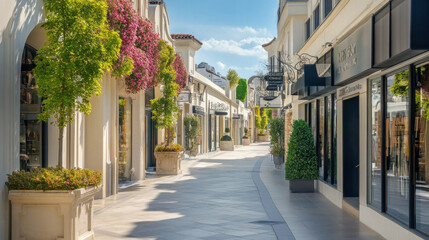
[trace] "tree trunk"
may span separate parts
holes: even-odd
[[[58,162],[58,166],[62,168],[62,163],[63,143],[62,145],[63,141],[64,127],[59,127],[59,145]]]

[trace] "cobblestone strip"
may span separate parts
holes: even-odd
[[[286,222],[285,221],[274,203],[266,187],[262,181],[260,177],[260,169],[264,158],[259,159],[254,166],[252,173],[252,178],[258,190],[261,200],[263,206],[269,218],[269,221],[273,223],[272,227],[276,235],[278,240],[295,240],[295,238]]]

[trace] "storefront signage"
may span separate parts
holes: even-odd
[[[281,95],[269,101],[265,100],[264,99],[262,96],[260,99],[260,107],[265,108],[282,108],[282,97]]]
[[[226,111],[228,110],[228,106],[224,103],[217,103],[219,102],[215,103],[211,102],[210,105],[210,110],[219,111]]]
[[[241,119],[241,116],[243,115],[234,113],[232,119]]]
[[[203,115],[205,114],[204,108],[199,106],[193,106],[193,112],[194,114]]]
[[[177,102],[184,102],[191,103],[191,93],[180,93],[179,95],[178,93]]]
[[[340,98],[352,95],[356,93],[359,93],[362,89],[362,84],[358,83],[353,85],[347,86],[343,88],[338,91],[338,97]]]
[[[345,39],[334,48],[334,77],[335,85],[343,85],[355,79],[368,72],[372,67],[371,44],[372,38],[371,32],[372,28],[370,19],[353,33]]]

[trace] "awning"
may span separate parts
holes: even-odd
[[[226,112],[215,111],[215,115],[221,115],[224,116],[229,114]]]
[[[317,64],[305,64],[303,68],[303,73],[298,79],[298,80],[291,90],[293,90],[293,94],[301,91],[308,87],[315,86],[325,86],[325,77],[320,77],[317,70],[316,65]],[[323,70],[321,72],[323,75]],[[324,68],[319,68],[322,69]]]

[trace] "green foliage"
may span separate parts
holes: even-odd
[[[198,118],[193,115],[190,115],[184,118],[184,123],[185,139],[186,143],[188,143],[188,149],[186,150],[190,150],[194,149],[194,144],[196,140],[196,138],[200,130],[198,119]],[[190,145],[189,143],[190,141],[191,143]]]
[[[246,100],[247,94],[247,87],[248,87],[246,79],[239,79],[238,85],[236,89],[236,98],[242,102],[244,102]]]
[[[118,57],[121,44],[121,40],[118,33],[109,29],[107,22],[107,4],[105,0],[43,0],[46,14],[46,21],[42,26],[47,32],[47,42],[38,52],[36,59],[37,65],[34,71],[38,87],[38,93],[43,100],[42,105],[42,112],[39,116],[40,121],[48,121],[54,116],[54,123],[61,128],[72,122],[76,110],[89,114],[91,109],[90,99],[94,94],[98,95],[101,91],[101,81],[104,70],[110,71]]]
[[[262,121],[260,114],[260,108],[259,106],[255,106],[255,125],[257,129],[261,129],[261,119]]]
[[[248,128],[244,128],[244,132],[245,136],[248,136]]]
[[[230,88],[234,88],[238,83],[239,82],[239,78],[238,74],[235,70],[231,69],[229,69],[227,75],[227,80],[228,78]]]
[[[272,118],[272,113],[273,109],[269,108],[271,109],[267,109],[266,111],[267,117],[268,115],[268,120],[271,120]]]
[[[175,58],[174,51],[172,47],[168,45],[165,41],[161,40],[159,42],[160,54],[159,73],[158,77],[159,81],[162,85],[162,97],[160,98],[151,100],[151,106],[153,115],[152,119],[157,122],[157,128],[163,128],[168,129],[176,124],[179,109],[177,103],[177,90],[179,87],[175,81],[176,75],[174,70],[172,64]],[[167,145],[171,144],[170,138],[168,138]]]
[[[157,145],[155,148],[155,152],[179,152],[184,151],[184,149],[182,145],[178,144],[171,144],[167,146],[168,145],[160,144],[162,145]]]
[[[226,129],[225,127],[225,133],[229,133],[230,131],[231,130],[227,127]]]
[[[6,184],[9,190],[44,190],[42,191],[51,190],[74,190],[76,189],[100,185],[102,181],[102,173],[99,171],[94,171],[87,169],[73,169],[69,170],[58,168],[52,168],[34,169],[30,171],[17,171],[7,175],[8,180]]]
[[[270,128],[269,132],[271,137],[271,151],[270,151],[272,155],[283,156],[285,153],[285,120],[282,118],[276,118],[270,120]]]
[[[221,137],[221,141],[232,141],[232,139],[229,135],[225,135]]]
[[[260,133],[263,133],[265,129],[268,125],[268,117],[266,113],[266,109],[264,108],[262,109],[261,110],[261,118],[260,129]]]
[[[286,180],[313,180],[318,179],[318,171],[317,158],[313,135],[312,136],[311,130],[307,123],[303,120],[296,120],[293,124],[293,130],[289,141],[287,157],[285,166]]]

